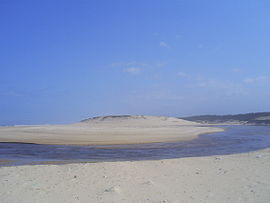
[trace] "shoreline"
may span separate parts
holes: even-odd
[[[2,165],[4,164],[8,164],[16,162],[16,159],[0,159],[0,168],[3,167],[19,166],[44,165],[62,165],[71,164],[92,163],[96,163],[117,162],[123,162],[134,161],[161,160],[163,159],[152,159],[132,160],[123,160],[117,161],[119,160],[94,161],[88,160],[90,161],[84,160],[79,161],[73,160],[65,160],[45,161],[34,161],[29,163],[16,165],[18,164],[12,165]],[[171,144],[179,142],[191,141],[196,139],[203,135],[212,134],[210,133],[201,133],[195,138],[191,140],[184,140],[168,142],[153,142],[149,143],[129,144],[122,144],[102,145],[61,145],[64,146],[90,146],[94,147],[98,149],[123,149],[128,148],[135,149],[141,145],[148,144]],[[12,143],[20,144],[24,144],[43,145],[41,144],[32,143],[12,142],[0,142],[1,143],[9,143],[14,144]],[[177,159],[175,158],[166,158],[169,159]],[[180,157],[183,158],[187,158],[185,157]],[[193,157],[197,157],[199,156],[195,156]],[[225,131],[225,129],[222,130]],[[214,133],[216,132],[211,132]]]

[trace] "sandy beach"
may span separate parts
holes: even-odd
[[[164,202],[172,202],[176,203],[183,202],[235,202],[239,202],[243,203],[252,202],[268,203],[270,199],[270,178],[269,174],[270,166],[270,149],[266,149],[260,151],[242,154],[219,156],[150,161],[89,163],[85,164],[49,165],[24,166],[12,167],[0,167],[0,190],[1,202],[5,203],[22,202],[28,203],[33,202],[91,202],[95,203],[120,202],[153,202],[157,203]]]
[[[270,149],[262,150],[248,153],[228,155],[146,161],[129,161],[113,162],[61,164],[56,162],[49,162],[44,165],[32,165],[0,167],[0,196],[3,203],[55,202],[116,203],[130,203],[150,202],[157,203],[171,202],[175,203],[184,202],[220,202],[253,202],[268,203],[270,199],[270,178],[269,174],[270,166]],[[204,127],[199,124],[175,118],[142,116],[128,116],[110,117],[99,117],[85,120],[79,123],[66,125],[26,126],[0,127],[0,142],[24,142],[44,144],[81,144],[85,145],[92,144],[123,144],[189,140],[195,138],[200,134],[223,131],[223,129],[214,127]],[[0,160],[0,162],[6,162],[10,160]]]
[[[171,142],[185,140],[190,140],[195,138],[201,134],[224,131],[223,129],[214,127],[202,127],[197,123],[175,118],[169,117],[145,116],[107,116],[105,117],[99,117],[85,120],[79,123],[64,125],[49,125],[0,127],[0,142],[17,142],[43,144],[53,144],[76,145],[94,145],[117,144],[134,144],[160,142]]]

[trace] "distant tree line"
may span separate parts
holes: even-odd
[[[270,112],[261,112],[259,113],[249,113],[245,114],[227,115],[203,115],[187,117],[182,117],[182,119],[189,120],[189,121],[213,123],[232,122],[243,122],[249,124],[266,125],[270,125]]]

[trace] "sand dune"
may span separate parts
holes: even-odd
[[[224,129],[209,127],[201,127],[200,124],[180,119],[169,117],[141,116],[107,116],[103,117],[97,117],[84,120],[79,123],[64,125],[48,125],[26,126],[0,127],[0,142],[19,142],[43,144],[58,144],[81,145],[93,145],[116,144],[133,144],[159,142],[168,142],[194,139],[200,134],[222,131]]]
[[[142,116],[144,115],[137,116],[125,115],[121,115],[119,116],[105,116],[95,117],[87,119],[81,121],[81,123],[92,125],[99,125],[110,127],[116,126],[119,127],[132,127],[130,126],[139,127],[166,127],[178,125],[184,126],[182,125],[201,125],[195,122],[185,120],[172,117],[158,116]]]

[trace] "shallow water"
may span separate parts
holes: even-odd
[[[191,141],[186,141],[170,143],[154,143],[148,144],[126,145],[87,146],[75,146],[53,145],[26,144],[22,143],[0,143],[0,160],[10,160],[7,162],[0,161],[0,166],[13,165],[38,164],[55,163],[66,163],[89,162],[115,161],[140,160],[149,160],[164,159],[188,157],[193,157],[231,154],[248,152],[266,148],[270,148],[270,126],[226,126],[226,131],[212,134],[202,135],[198,138]]]

